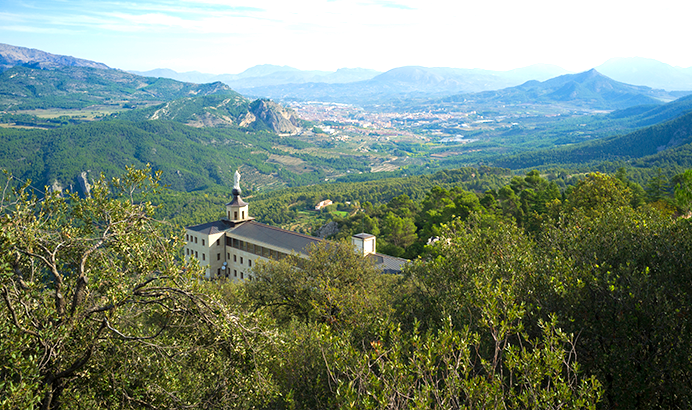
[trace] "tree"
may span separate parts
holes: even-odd
[[[412,218],[400,217],[391,212],[390,212],[384,217],[383,224],[383,233],[391,244],[398,247],[405,248],[409,246],[415,242],[417,238],[415,225]]]
[[[600,383],[592,376],[582,377],[574,360],[574,338],[558,328],[556,316],[549,316],[547,320],[535,319],[541,312],[536,301],[544,294],[546,278],[540,276],[552,264],[537,257],[535,244],[510,221],[474,214],[467,221],[455,220],[441,230],[441,238],[433,245],[430,258],[417,260],[405,273],[419,295],[402,295],[403,298],[417,299],[421,302],[417,308],[414,302],[401,307],[403,315],[411,315],[401,323],[383,323],[378,333],[358,344],[348,343],[349,338],[337,337],[326,327],[323,332],[324,345],[334,347],[324,351],[329,354],[330,374],[337,387],[336,399],[342,408],[388,409],[537,408],[577,408],[594,409],[601,393]]]
[[[386,290],[392,278],[373,266],[371,260],[356,253],[350,244],[324,241],[311,248],[307,259],[294,254],[281,260],[258,262],[253,269],[253,280],[245,283],[243,287],[250,304],[259,313],[265,311],[278,322],[283,341],[277,354],[281,356],[274,368],[274,379],[282,388],[284,396],[276,400],[282,404],[276,406],[302,409],[325,408],[334,408],[334,393],[328,376],[329,362],[325,362],[323,349],[330,349],[319,337],[318,329],[326,325],[353,344],[373,332],[372,328],[381,321],[387,321],[389,309]]]
[[[605,387],[604,401],[607,408],[689,408],[692,403],[692,393],[688,383],[692,370],[692,331],[690,325],[692,301],[692,225],[689,220],[671,218],[665,213],[651,207],[633,208],[621,205],[624,198],[617,196],[615,202],[602,205],[597,213],[587,209],[566,209],[557,217],[558,223],[546,224],[544,232],[538,238],[541,260],[557,262],[547,275],[551,282],[541,304],[544,310],[557,313],[562,320],[563,329],[580,335],[576,351],[584,371],[597,377]]]
[[[28,404],[35,399],[43,410],[64,407],[102,407],[152,405],[170,407],[183,403],[219,403],[243,390],[250,392],[242,383],[229,383],[220,388],[208,379],[214,368],[225,369],[225,374],[244,373],[248,369],[235,366],[251,355],[239,338],[245,322],[212,297],[203,296],[197,289],[201,275],[198,267],[184,265],[180,260],[181,235],[164,236],[162,223],[153,218],[154,207],[140,198],[158,189],[158,173],[152,176],[150,170],[128,169],[126,176],[106,181],[104,177],[95,182],[87,199],[70,193],[66,198],[53,191],[40,198],[30,195],[25,186],[17,190],[15,197],[5,196],[0,204],[1,247],[0,264],[6,267],[0,279],[2,301],[0,327],[9,340],[3,341],[3,356],[30,358],[29,364],[18,359],[11,373],[0,372],[1,384],[27,388],[11,393],[22,395]],[[194,363],[207,363],[208,369],[195,368]]]
[[[692,206],[692,169],[686,171],[677,178],[681,181],[677,183],[675,187],[675,199],[679,207],[685,210],[689,210]]]
[[[255,309],[266,309],[279,321],[285,323],[295,318],[307,323],[315,322],[328,323],[339,326],[350,325],[364,321],[367,313],[372,314],[378,311],[371,296],[382,278],[379,269],[374,266],[371,260],[356,253],[351,245],[345,242],[332,242],[324,241],[310,247],[308,259],[294,254],[277,261],[259,261],[253,269],[253,280],[246,283],[245,287],[248,297]]]
[[[618,179],[601,173],[590,173],[583,179],[578,182],[576,186],[568,195],[568,206],[584,210],[588,212],[596,211],[606,207],[622,207],[629,206],[632,200],[632,194],[629,188],[623,186]]]
[[[668,190],[668,183],[666,179],[663,175],[663,172],[661,168],[657,168],[656,173],[648,182],[646,185],[647,202],[651,203],[656,202],[663,199],[666,195],[666,191]]]

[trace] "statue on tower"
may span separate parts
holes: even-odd
[[[235,191],[237,191],[237,193],[236,195],[240,194],[242,191],[240,187],[240,176],[241,176],[238,170],[236,170],[234,176],[234,183],[233,190],[235,195]]]

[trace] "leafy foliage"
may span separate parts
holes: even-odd
[[[157,188],[157,178],[146,172],[131,169],[126,177],[96,181],[91,196],[83,199],[73,195],[67,198],[52,194],[40,199],[28,195],[24,186],[14,198],[3,197],[1,220],[2,228],[1,327],[11,338],[3,342],[3,354],[2,390],[5,403],[39,403],[46,409],[89,407],[121,407],[200,405],[246,408],[252,403],[265,398],[271,387],[259,398],[253,385],[263,374],[258,357],[249,363],[250,345],[259,346],[268,338],[245,329],[245,320],[211,297],[204,296],[197,283],[200,273],[196,266],[185,266],[179,261],[180,236],[168,237],[161,235],[158,222],[152,218],[153,208],[149,202],[134,203],[134,196]],[[228,378],[226,383],[218,379],[218,374]]]

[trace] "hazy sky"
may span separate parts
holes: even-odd
[[[160,0],[133,1],[42,0],[0,0],[0,42],[98,61],[115,68],[138,70],[169,68],[180,72],[196,70],[207,73],[238,73],[257,64],[287,65],[302,69],[333,70],[343,67],[373,68],[382,71],[405,65],[506,70],[538,63],[554,64],[575,72],[594,67],[613,57],[645,57],[682,67],[692,67],[690,15],[692,4],[689,0],[625,1],[601,0],[478,0],[472,1],[410,0]]]

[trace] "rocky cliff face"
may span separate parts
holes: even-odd
[[[300,132],[300,121],[296,113],[292,110],[284,107],[270,100],[259,99],[253,102],[250,106],[250,113],[254,116],[256,121],[262,121],[270,129],[279,134],[295,134]],[[249,120],[250,116],[245,117]]]
[[[82,193],[84,197],[89,197],[90,195],[90,191],[91,185],[88,181],[88,177],[87,172],[81,172],[81,173],[77,178],[78,183]]]

